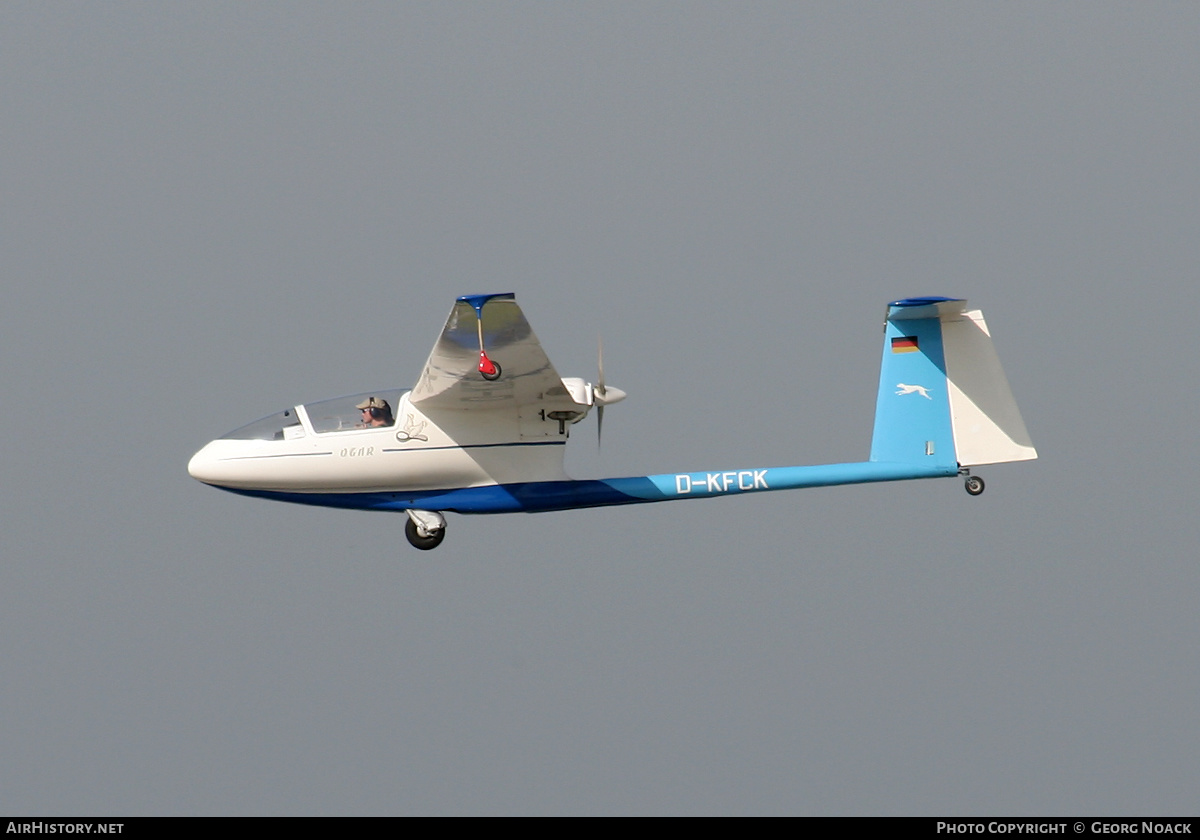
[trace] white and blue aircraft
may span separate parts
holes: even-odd
[[[459,297],[414,388],[379,391],[297,406],[239,428],[206,445],[189,461],[188,472],[201,482],[244,495],[311,505],[407,513],[406,534],[411,545],[427,551],[442,543],[446,529],[444,513],[479,514],[551,511],[857,483],[963,476],[968,494],[982,494],[984,481],[969,471],[975,466],[1037,458],[981,314],[959,298],[928,297],[897,300],[888,305],[872,444],[867,462],[741,469],[586,480],[570,480],[562,467],[569,428],[596,407],[599,425],[605,407],[626,398],[624,391],[605,385],[602,364],[597,384],[558,376],[513,297],[508,293]]]

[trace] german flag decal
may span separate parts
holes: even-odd
[[[892,353],[903,353],[916,352],[919,350],[917,336],[909,337],[896,337],[891,339],[891,347]]]

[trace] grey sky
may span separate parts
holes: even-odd
[[[1197,369],[1192,339],[1200,259],[1200,7],[1181,3],[4,4],[0,6],[0,202],[5,304],[0,310],[3,535],[0,539],[0,811],[11,814],[684,813],[1135,815],[1194,814],[1200,782],[1196,464]],[[813,490],[685,504],[524,516],[452,517],[446,543],[429,556],[408,548],[399,516],[306,509],[238,498],[192,482],[185,463],[211,437],[297,402],[413,383],[456,294],[513,290],[561,373],[594,376],[596,334],[604,334],[606,376],[631,396],[606,414],[604,452],[595,453],[593,420],[577,428],[567,463],[576,477],[856,460],[868,451],[884,303],[909,294],[962,295],[983,308],[1041,460],[984,470],[988,493],[972,500],[952,481]]]

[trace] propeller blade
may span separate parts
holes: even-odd
[[[603,362],[603,351],[602,338],[598,335],[598,380],[596,390],[603,396],[606,389]]]
[[[597,385],[593,386],[592,403],[597,410],[597,441],[599,449],[601,439],[603,419],[605,406],[617,403],[625,399],[627,395],[625,391],[615,387],[610,388],[605,385],[602,354],[602,341],[599,345],[599,356],[598,363],[599,373]]]
[[[603,354],[602,337],[598,335],[598,381],[593,391],[593,400],[597,407],[597,449],[601,449],[604,408],[604,399],[606,392],[603,364]]]

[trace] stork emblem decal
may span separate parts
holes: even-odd
[[[399,442],[407,442],[412,440],[427,441],[427,437],[421,433],[427,424],[427,421],[423,420],[419,422],[415,422],[413,414],[409,413],[405,423],[404,429],[396,433],[396,437]]]

